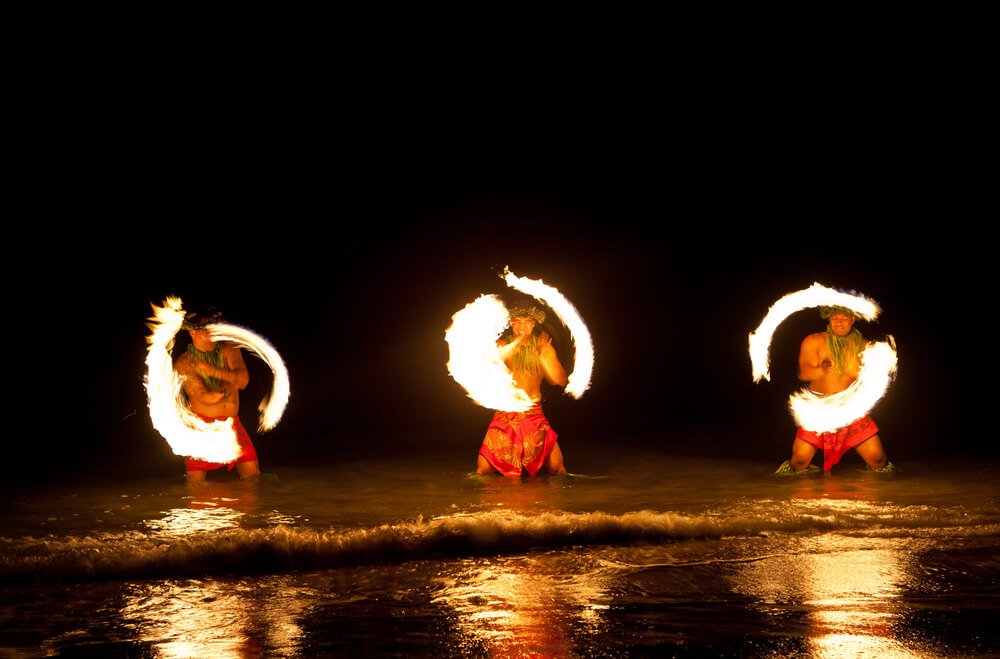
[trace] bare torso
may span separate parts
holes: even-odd
[[[825,394],[834,394],[845,390],[857,379],[860,366],[860,362],[857,354],[846,355],[844,372],[838,371],[834,364],[834,358],[827,342],[828,332],[819,332],[809,335],[803,340],[800,353],[799,368],[799,378],[809,383],[809,388],[816,393]]]
[[[543,374],[541,370],[533,372],[516,371],[512,369],[513,376],[518,387],[525,391],[534,402],[539,402],[541,399],[541,383],[543,379]],[[511,364],[507,363],[508,367],[511,368]]]
[[[828,342],[830,334],[826,331],[810,334],[801,343],[798,378],[808,383],[811,390],[819,394],[834,394],[845,390],[858,378],[860,367],[859,353],[864,349],[864,339],[843,343],[843,369],[838,369]],[[871,469],[880,470],[886,467],[889,463],[879,436],[874,434],[854,448]],[[793,443],[792,454],[787,464],[791,472],[800,472],[808,467],[817,448],[797,435]],[[830,327],[840,328],[837,337],[846,337],[854,319],[835,319],[832,313]]]
[[[497,341],[500,356],[512,374],[516,385],[525,392],[535,404],[541,402],[541,384],[543,379],[553,385],[565,387],[568,382],[568,376],[558,357],[548,334],[541,331],[535,340],[530,339],[536,322],[533,314],[524,315],[512,315],[511,320],[512,337],[507,340],[501,339]],[[551,474],[566,474],[560,445],[556,441],[544,461],[545,469]],[[477,474],[487,474],[495,470],[481,451],[477,460]]]
[[[504,361],[512,373],[517,386],[526,392],[533,402],[540,402],[542,397],[541,390],[541,384],[544,379],[553,385],[566,386],[568,379],[566,372],[559,359],[548,335],[542,332],[537,339],[537,346],[531,349],[537,350],[538,357],[537,362],[538,368],[532,370],[522,369],[515,366],[514,352],[508,353]],[[519,343],[518,338],[509,343],[497,342],[501,346],[515,347],[511,344]]]
[[[202,376],[198,371],[198,361],[188,353],[184,353],[175,361],[175,368],[182,377],[182,383],[189,400],[189,406],[193,411],[208,417],[232,417],[237,415],[239,408],[239,388],[235,382],[222,381],[220,391],[209,391]],[[222,344],[221,352],[229,369],[236,371],[246,368],[238,348],[230,344]]]

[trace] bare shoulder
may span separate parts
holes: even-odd
[[[242,360],[242,353],[239,344],[228,342],[220,344],[220,352],[224,359],[231,363],[235,360]]]
[[[174,366],[176,370],[180,371],[184,371],[190,367],[192,363],[192,359],[190,353],[184,352],[174,360]]]
[[[802,347],[817,346],[821,344],[825,344],[827,337],[827,333],[823,331],[810,334],[805,337],[802,342]]]

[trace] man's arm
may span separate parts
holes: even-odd
[[[231,370],[231,378],[229,381],[233,383],[241,390],[245,389],[249,382],[249,373],[246,365],[243,359],[241,351],[239,347],[233,346],[231,350],[227,353],[227,362]]]
[[[501,340],[497,341],[498,350],[501,360],[505,363],[509,361],[517,350],[521,347],[527,335],[514,337],[509,343],[505,343]]]
[[[806,337],[801,343],[798,367],[798,379],[807,382],[812,382],[824,376],[834,366],[830,360],[820,361],[820,350],[825,345],[826,337],[825,333],[815,333]]]
[[[541,332],[537,340],[539,358],[546,381],[551,384],[565,387],[568,383],[568,377],[565,369],[559,360],[556,352],[551,343],[551,339],[547,333]]]
[[[197,401],[204,405],[213,405],[219,402],[225,394],[225,391],[212,392],[208,390],[198,372],[194,361],[188,354],[184,354],[175,361],[175,369],[180,376],[182,387],[190,400]]]
[[[219,368],[205,362],[198,362],[193,366],[199,376],[206,377],[211,377],[234,385],[241,390],[247,386],[249,381],[249,373],[242,356],[241,350],[233,345],[226,350],[224,356],[228,368]]]

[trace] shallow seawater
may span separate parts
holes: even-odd
[[[471,475],[468,456],[427,456],[419,461],[386,459],[275,469],[258,483],[216,482],[191,490],[179,475],[124,483],[51,486],[6,497],[0,513],[0,655],[133,657],[410,656],[864,656],[893,657],[988,656],[1000,653],[1000,506],[994,463],[898,463],[901,471],[890,476],[862,472],[848,457],[829,475],[777,477],[776,463],[649,454],[592,461],[583,474],[516,480]]]

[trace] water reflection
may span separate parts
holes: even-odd
[[[138,639],[152,647],[157,657],[255,657],[296,654],[303,634],[299,622],[305,602],[287,582],[288,577],[276,576],[223,579],[218,578],[171,580],[128,585],[121,616],[125,625],[134,629]],[[200,483],[190,486],[187,505],[166,510],[161,517],[143,521],[152,534],[167,540],[195,540],[198,535],[217,536],[219,541],[238,542],[238,536],[226,535],[237,529],[250,528],[261,523],[292,523],[276,513],[253,519],[261,510],[257,482],[235,481]],[[191,552],[198,552],[199,542],[191,542]],[[184,544],[175,546],[176,551],[184,552]]]
[[[804,613],[804,636],[809,641],[811,656],[826,657],[863,656],[927,656],[918,650],[906,647],[893,633],[905,610],[902,587],[915,568],[913,556],[900,540],[848,536],[829,533],[801,540],[791,547],[791,556],[740,564],[734,577],[736,591],[754,597],[765,612],[786,619],[790,610]],[[877,513],[870,504],[861,501],[825,500],[814,504],[826,516],[831,510],[859,515]]]
[[[458,615],[456,629],[464,639],[461,643],[472,655],[481,647],[490,656],[536,656],[559,657],[574,655],[574,637],[579,643],[582,636],[599,634],[605,623],[604,614],[612,601],[608,591],[611,576],[597,571],[569,576],[556,553],[475,560],[467,560],[434,601],[448,605]]]
[[[446,605],[457,614],[456,626],[465,655],[478,655],[484,652],[491,657],[527,656],[561,657],[575,655],[574,647],[586,636],[599,634],[606,624],[605,613],[611,604],[610,585],[618,570],[594,563],[588,571],[579,568],[581,557],[561,550],[523,555],[466,559],[446,580],[435,602]],[[486,477],[482,479],[481,507],[502,516],[530,516],[556,509],[570,483],[559,478],[515,479]]]
[[[551,507],[560,501],[564,492],[571,486],[572,481],[565,477],[507,478],[493,474],[482,476],[474,476],[478,486],[478,496],[487,504],[528,511],[542,505]]]
[[[303,601],[287,583],[287,578],[278,576],[252,580],[247,579],[231,582],[216,580],[179,580],[129,585],[121,617],[125,625],[134,629],[138,640],[152,647],[157,657],[256,657],[295,654],[301,647],[303,632],[298,622],[303,612]]]
[[[877,503],[885,501],[887,490],[891,488],[892,482],[887,480],[879,474],[858,474],[858,478],[844,478],[834,475],[812,478],[799,478],[789,479],[790,496],[799,499],[822,499],[828,502],[843,501],[849,504],[858,502],[864,510],[864,503]]]
[[[145,526],[156,535],[179,537],[197,533],[208,533],[240,527],[244,515],[260,512],[260,505],[258,487],[255,481],[236,481],[219,483],[207,482],[189,485],[190,494],[187,507],[180,507],[169,509],[160,518],[144,520]]]

